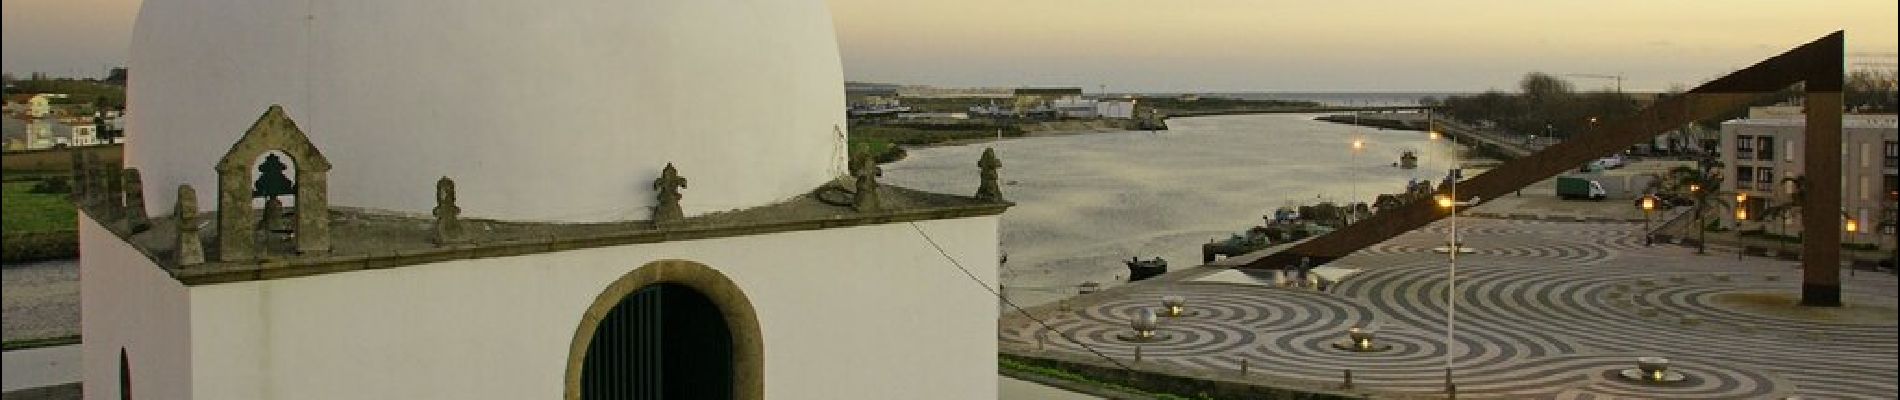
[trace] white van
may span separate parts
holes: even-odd
[[[1622,154],[1618,154],[1598,159],[1592,162],[1593,164],[1594,170],[1603,170],[1620,168],[1626,165],[1627,161]]]

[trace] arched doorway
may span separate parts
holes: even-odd
[[[716,400],[732,399],[732,354],[731,335],[718,308],[703,295],[689,287],[672,283],[661,283],[643,287],[624,299],[607,314],[595,331],[582,368],[582,399],[693,399]]]
[[[750,303],[730,280],[711,268],[690,261],[668,260],[648,264],[611,283],[584,315],[570,351],[565,392],[567,399],[762,399],[762,348],[756,316]]]

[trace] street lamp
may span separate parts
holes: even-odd
[[[1458,209],[1474,206],[1478,203],[1478,198],[1474,197],[1465,201],[1456,201],[1449,195],[1434,195],[1434,201],[1439,208],[1451,210],[1451,225],[1450,242],[1445,246],[1433,248],[1433,252],[1442,254],[1451,253],[1473,254],[1476,250],[1464,246],[1456,231],[1456,218]]]
[[[1849,235],[1848,243],[1854,243],[1857,238],[1857,233],[1859,230],[1858,221],[1843,210],[1843,216],[1845,220],[1843,224],[1843,228]],[[1853,265],[1853,259],[1851,255],[1849,258],[1849,266],[1850,276],[1855,276],[1858,268]]]
[[[1365,141],[1361,138],[1356,138],[1351,142],[1352,164],[1352,169],[1353,173],[1352,177],[1350,197],[1344,206],[1348,209],[1349,224],[1356,222],[1357,216],[1357,208],[1354,204],[1357,199],[1357,175],[1358,169],[1357,158],[1359,154],[1365,147]]]
[[[1450,229],[1449,228],[1450,243],[1445,252],[1448,256],[1448,276],[1446,332],[1445,345],[1446,350],[1445,369],[1445,381],[1447,394],[1455,399],[1456,391],[1452,373],[1454,365],[1455,321],[1457,254],[1469,252],[1462,244],[1458,236],[1457,223],[1458,207],[1467,207],[1475,205],[1479,199],[1474,197],[1467,201],[1456,201],[1456,186],[1461,174],[1458,169],[1454,168],[1447,193],[1435,196],[1436,205],[1449,211]]]
[[[1655,208],[1656,199],[1654,195],[1645,195],[1641,200],[1641,207],[1644,213],[1645,219],[1645,225],[1643,233],[1645,247],[1652,246],[1652,234],[1650,230],[1650,226],[1651,214]]]

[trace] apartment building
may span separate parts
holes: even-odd
[[[1721,188],[1727,196],[1746,192],[1748,199],[1742,207],[1750,216],[1743,228],[1753,228],[1749,224],[1775,224],[1791,233],[1799,230],[1799,220],[1761,220],[1758,216],[1774,205],[1791,201],[1795,178],[1803,176],[1805,157],[1805,116],[1800,106],[1771,106],[1751,108],[1748,118],[1723,122],[1721,130],[1721,149],[1724,180]],[[1842,214],[1856,222],[1859,232],[1842,236],[1844,242],[1893,244],[1895,231],[1896,201],[1900,201],[1900,179],[1896,172],[1900,165],[1900,121],[1894,114],[1845,114],[1843,118],[1841,159]]]

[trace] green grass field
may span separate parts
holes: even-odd
[[[38,182],[31,180],[9,180],[4,183],[4,196],[0,200],[0,231],[7,233],[20,233],[62,231],[72,231],[76,225],[76,214],[74,206],[68,201],[65,194],[54,194],[32,193],[31,189]]]

